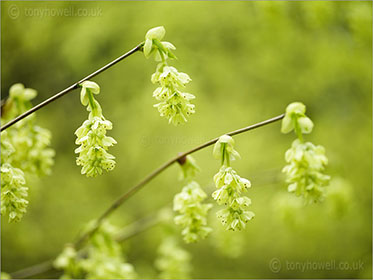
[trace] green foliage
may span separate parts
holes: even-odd
[[[136,278],[136,274],[132,265],[126,262],[122,250],[121,246],[115,239],[115,235],[118,230],[106,221],[92,237],[86,250],[86,256],[84,257],[77,252],[72,246],[67,245],[62,253],[57,258],[54,263],[54,266],[58,269],[64,270],[63,279],[132,279]]]
[[[186,279],[190,278],[191,266],[190,262],[191,260],[191,255],[185,250],[181,247],[180,247],[174,236],[169,236],[164,239],[158,249],[158,257],[155,262],[155,266],[160,272],[159,277],[162,279]]]
[[[169,122],[175,125],[187,122],[190,115],[195,113],[195,106],[190,101],[196,97],[189,93],[183,92],[185,87],[191,80],[189,76],[186,73],[178,72],[176,68],[168,65],[167,58],[176,58],[173,54],[171,50],[177,49],[170,42],[161,42],[166,32],[163,26],[159,26],[148,31],[145,37],[145,43],[143,49],[144,54],[147,58],[154,54],[155,60],[160,62],[157,66],[156,71],[151,78],[152,84],[158,84],[159,86],[153,93],[153,97],[160,102],[154,105],[158,110],[161,116],[167,118]]]
[[[303,196],[306,202],[317,202],[323,200],[325,193],[325,187],[329,184],[330,176],[323,174],[328,161],[326,156],[324,147],[320,146],[316,146],[310,142],[304,142],[303,140],[302,133],[310,133],[313,127],[313,123],[305,114],[306,107],[302,103],[296,102],[291,104],[287,107],[285,116],[283,120],[281,130],[284,134],[294,130],[299,139],[294,140],[290,149],[285,152],[285,159],[288,164],[283,168],[282,172],[286,174],[286,181],[288,184],[288,191],[293,192],[298,196]]]
[[[210,227],[207,227],[207,215],[213,204],[205,203],[202,202],[207,198],[207,195],[196,181],[194,181],[196,175],[200,170],[195,160],[192,156],[188,155],[183,160],[179,161],[182,172],[181,174],[181,178],[187,185],[183,188],[181,192],[175,195],[173,201],[173,210],[180,213],[174,219],[175,224],[183,227],[182,234],[186,243],[191,243],[196,242],[200,239],[205,239],[212,230]]]
[[[77,129],[75,133],[77,137],[76,144],[80,146],[74,152],[79,154],[79,155],[76,161],[77,165],[82,166],[81,173],[86,175],[88,177],[94,177],[102,174],[102,170],[110,171],[114,169],[115,165],[115,157],[107,152],[108,148],[117,143],[113,137],[106,136],[106,131],[112,129],[112,123],[104,118],[101,107],[93,95],[95,94],[99,94],[100,90],[99,86],[95,82],[86,81],[82,83],[81,98],[81,103],[88,108],[86,110],[90,112],[88,119]]]
[[[217,189],[212,195],[219,205],[225,205],[225,208],[217,212],[217,217],[220,219],[226,230],[239,231],[245,228],[247,222],[255,216],[253,212],[248,210],[248,208],[251,204],[251,200],[242,194],[247,191],[252,186],[249,180],[240,177],[230,166],[230,161],[233,160],[239,156],[238,152],[234,150],[234,142],[233,138],[227,135],[222,135],[214,146],[213,153],[216,158],[221,158],[221,163],[222,165],[219,171],[214,177],[215,185]]]

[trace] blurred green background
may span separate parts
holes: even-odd
[[[243,158],[233,164],[238,173],[252,181],[252,188],[249,193],[256,216],[243,233],[224,233],[215,221],[216,206],[211,212],[211,222],[216,229],[211,237],[196,244],[182,246],[192,252],[193,278],[372,278],[372,7],[371,2],[305,2],[170,2],[31,2],[1,1],[1,90],[3,99],[12,84],[19,82],[38,91],[37,103],[70,85],[143,41],[147,30],[163,24],[167,31],[165,39],[176,45],[178,60],[171,63],[180,71],[188,73],[193,80],[188,86],[188,91],[196,95],[196,113],[185,126],[174,127],[159,117],[152,94],[155,87],[149,80],[157,64],[138,53],[92,79],[102,87],[98,98],[106,118],[113,122],[114,128],[110,133],[119,143],[110,150],[118,158],[115,170],[94,179],[82,176],[75,160],[74,132],[87,117],[87,113],[79,101],[79,92],[75,91],[37,112],[39,123],[53,132],[52,146],[57,152],[52,176],[29,182],[30,191],[28,212],[19,224],[11,224],[2,218],[1,271],[12,272],[56,256],[66,242],[72,241],[84,224],[101,214],[115,199],[151,171],[173,156],[222,134],[281,114],[290,102],[300,101],[306,104],[308,114],[315,123],[314,131],[307,139],[326,148],[329,159],[328,173],[334,178],[330,197],[322,204],[303,207],[292,196],[288,196],[281,169],[284,165],[284,155],[295,136],[280,134],[280,122],[235,137],[237,149]],[[173,197],[183,187],[178,180],[179,167],[173,166],[153,181],[115,212],[110,221],[121,227],[155,212],[171,202]],[[159,225],[125,242],[129,262],[133,264],[140,277],[149,278],[158,277],[153,264],[164,232]],[[212,177],[220,167],[209,147],[193,155],[202,169],[197,179],[209,194],[213,191]],[[294,263],[323,263],[334,261],[350,264],[349,269],[291,268]],[[74,12],[81,10],[85,15],[57,15],[64,8]],[[282,265],[279,271],[270,266],[276,260]]]

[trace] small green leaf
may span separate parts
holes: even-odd
[[[159,26],[151,29],[146,33],[145,39],[149,39],[151,40],[156,39],[160,41],[162,40],[165,35],[166,31],[164,27],[163,26]]]

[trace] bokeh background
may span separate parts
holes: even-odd
[[[181,246],[192,253],[193,278],[372,278],[372,12],[372,3],[363,1],[339,2],[328,1],[270,2],[157,2],[31,2],[1,1],[1,95],[5,98],[12,84],[20,82],[39,91],[35,104],[70,85],[143,41],[146,30],[163,24],[167,31],[165,39],[176,45],[178,60],[172,63],[180,71],[188,73],[193,80],[188,86],[188,91],[196,95],[196,113],[185,126],[174,127],[159,117],[152,94],[155,87],[149,80],[157,64],[138,53],[92,79],[102,87],[98,98],[106,117],[113,122],[114,128],[110,133],[119,143],[110,150],[117,158],[116,170],[93,179],[82,176],[75,160],[74,132],[87,117],[87,113],[79,101],[79,92],[75,91],[37,112],[39,123],[53,132],[52,146],[57,151],[52,176],[29,182],[30,191],[28,212],[19,224],[8,224],[6,218],[1,221],[1,271],[12,272],[56,256],[67,242],[71,242],[86,223],[100,215],[115,199],[151,171],[173,156],[222,134],[281,114],[290,102],[301,101],[307,105],[307,113],[315,123],[314,131],[306,139],[326,148],[330,162],[327,171],[333,178],[328,199],[320,205],[302,206],[297,199],[287,193],[281,169],[284,165],[284,155],[295,136],[280,134],[280,122],[235,137],[237,149],[243,158],[233,164],[240,175],[251,180],[253,186],[249,193],[256,216],[243,233],[224,233],[216,221],[213,208],[210,220],[215,229],[212,236],[197,244]],[[170,204],[174,195],[184,186],[178,181],[179,167],[175,165],[164,172],[115,212],[109,220],[121,228]],[[157,271],[154,265],[158,247],[164,235],[163,226],[159,225],[124,242],[127,258],[142,278],[157,278]],[[212,177],[220,167],[209,147],[193,155],[202,169],[197,179],[209,194],[213,191]],[[304,270],[291,266],[297,262],[322,264],[332,261],[346,263],[351,267],[328,269],[315,267]],[[277,261],[282,265],[279,270],[270,266]],[[74,14],[59,15],[65,8]],[[55,277],[49,273],[37,277]]]

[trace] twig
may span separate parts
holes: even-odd
[[[11,278],[14,279],[19,279],[26,278],[46,272],[52,269],[53,269],[53,260],[48,260],[39,264],[28,267],[17,271],[13,273],[10,273]]]
[[[65,89],[61,91],[49,98],[35,106],[30,109],[22,114],[18,116],[1,127],[0,132],[6,129],[33,113],[45,106],[61,97],[75,89],[77,89],[81,83],[88,80],[101,73],[109,68],[113,66],[122,60],[135,53],[141,49],[143,45],[143,42],[131,50],[112,61],[84,78]]]
[[[166,220],[160,216],[160,212],[165,210],[163,209],[170,204],[169,202],[166,206],[161,208],[157,213],[149,215],[145,217],[135,221],[128,225],[123,228],[114,238],[119,242],[123,242],[156,226],[160,224]],[[26,278],[31,277],[45,273],[49,271],[54,270],[53,263],[54,259],[50,259],[42,263],[31,266],[12,273],[10,274],[13,279],[21,278]],[[79,253],[84,253],[80,249]],[[208,199],[212,199],[211,195]]]
[[[107,218],[110,214],[144,186],[162,172],[174,163],[179,161],[188,155],[214,144],[219,138],[215,138],[188,151],[180,154],[165,163],[145,177],[144,179],[125,193],[117,200],[97,219],[94,227],[79,238],[75,243],[75,248],[78,248],[95,233],[105,218]],[[45,262],[11,273],[12,278],[24,278],[40,274],[53,269],[53,259]],[[144,225],[140,225],[138,221],[128,226],[129,231],[124,231],[117,236],[118,241],[123,241],[158,224],[159,221],[152,221],[145,218],[144,221],[145,221]],[[255,129],[280,120],[284,117],[284,113],[280,115],[256,124],[233,131],[225,134],[232,136]]]
[[[152,172],[148,175],[136,185],[134,186],[120,197],[96,220],[95,224],[92,229],[86,232],[74,243],[76,248],[81,247],[84,243],[87,240],[93,235],[102,223],[105,218],[106,218],[114,211],[133,195],[154,178],[173,164],[188,155],[198,151],[209,146],[213,145],[219,138],[215,138],[188,151],[180,154],[168,161]],[[225,134],[232,136],[255,129],[280,120],[284,117],[284,113],[280,115],[275,117],[256,124],[233,131]]]
[[[163,219],[159,217],[159,212],[163,210],[163,208],[155,214],[150,215],[146,217],[136,221],[126,226],[119,232],[115,238],[118,242],[123,242],[146,231],[163,222]],[[54,259],[50,259],[41,263],[22,269],[10,274],[13,279],[20,279],[32,277],[38,275],[54,270],[53,263]],[[80,250],[79,253],[84,256],[84,251]]]

